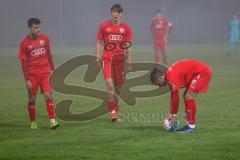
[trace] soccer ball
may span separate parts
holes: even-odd
[[[179,123],[177,120],[175,124],[173,124],[171,123],[171,119],[170,118],[166,118],[163,122],[163,128],[167,130],[168,131],[176,131],[179,127]]]

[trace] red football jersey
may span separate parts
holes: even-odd
[[[35,75],[37,74],[50,73],[53,69],[49,61],[49,55],[51,54],[50,49],[50,44],[48,36],[44,34],[40,34],[37,38],[38,39],[33,40],[28,36],[27,35],[21,43],[19,50],[18,58],[22,60],[26,60],[27,64],[27,74]]]
[[[164,18],[154,18],[152,21],[151,30],[154,35],[154,36],[158,36],[165,35],[168,33],[169,29],[169,27],[173,26],[172,25],[170,21],[169,23],[169,20],[163,17]]]
[[[171,66],[166,72],[166,76],[165,78],[168,83],[172,86],[172,90],[177,90],[180,88],[184,88],[188,86],[191,82],[194,77],[198,76],[210,75],[212,74],[211,71],[210,67],[206,64],[193,60],[188,60],[188,59],[176,63]],[[197,77],[199,78],[201,77]]]
[[[111,20],[109,20],[104,22],[100,25],[99,30],[97,36],[97,41],[103,42],[104,48],[104,50],[102,56],[103,58],[112,59],[112,56],[115,54],[124,54],[124,42],[131,42],[132,40],[132,32],[130,26],[127,24],[122,22],[118,25],[113,24]]]

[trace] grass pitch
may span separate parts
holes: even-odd
[[[21,160],[31,159],[35,160],[52,159],[62,160],[69,159],[83,160],[90,159],[104,160],[143,159],[141,160],[152,159],[196,159],[202,160],[211,159],[236,159],[240,159],[240,125],[239,121],[240,109],[240,96],[239,92],[240,72],[240,55],[236,56],[224,56],[224,46],[220,44],[213,44],[209,45],[199,44],[191,44],[187,45],[170,45],[168,53],[170,64],[182,59],[190,58],[208,63],[213,69],[214,73],[211,85],[207,94],[197,96],[198,111],[197,115],[198,119],[197,132],[193,134],[185,134],[169,133],[162,128],[158,118],[146,119],[152,113],[158,113],[167,114],[169,105],[170,98],[169,94],[151,98],[142,98],[137,99],[137,104],[133,107],[128,106],[126,103],[122,102],[121,111],[122,115],[125,120],[123,123],[111,123],[109,114],[94,120],[86,122],[69,122],[58,120],[62,124],[61,128],[54,130],[49,130],[49,123],[44,101],[41,95],[38,95],[37,106],[37,122],[39,126],[39,130],[30,130],[29,123],[26,104],[27,104],[27,93],[25,88],[20,64],[16,57],[17,53],[17,49],[0,49],[0,73],[1,77],[0,82],[1,86],[0,101],[0,159],[12,160],[15,159]],[[97,105],[100,101],[86,97],[71,95],[64,95],[60,93],[54,93],[54,101],[57,103],[63,99],[71,99],[75,101],[71,109],[72,112],[81,112],[86,111]],[[72,58],[81,54],[94,54],[94,47],[75,48],[57,49],[53,50],[55,62],[57,66]],[[142,46],[138,45],[133,48],[133,62],[152,61],[153,53],[151,46]],[[81,78],[85,70],[80,68],[75,71],[67,78],[66,82],[78,85],[82,84]],[[87,85],[103,90],[105,89],[103,78],[100,74],[97,81]],[[184,107],[181,98],[180,114],[184,113]],[[141,118],[137,116],[140,112]],[[132,116],[127,118],[126,114]]]

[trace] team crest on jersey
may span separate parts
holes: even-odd
[[[124,32],[124,28],[120,28],[120,33],[123,33]]]
[[[44,46],[45,45],[45,41],[44,40],[40,40],[40,42],[39,42],[41,46]]]

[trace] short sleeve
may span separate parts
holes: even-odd
[[[104,32],[103,25],[100,25],[98,30],[97,37],[97,41],[103,41],[104,36]]]
[[[180,84],[178,77],[173,74],[169,75],[168,76],[168,81],[171,86],[171,91],[174,91],[179,89],[181,85]]]
[[[18,56],[18,58],[22,60],[26,60],[27,58],[26,49],[23,42],[20,44]]]
[[[127,33],[126,37],[126,41],[132,41],[133,37],[132,36],[132,31],[130,26],[126,25]]]

